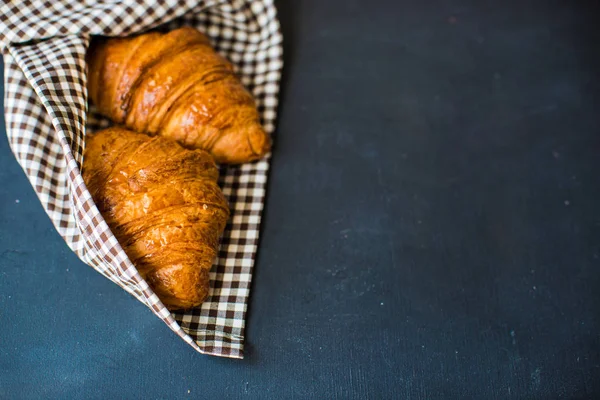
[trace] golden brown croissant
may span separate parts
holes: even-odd
[[[209,287],[209,272],[218,249],[219,241],[229,215],[227,201],[217,184],[218,170],[210,154],[201,150],[188,150],[171,140],[159,136],[153,137],[137,133],[118,127],[113,127],[87,137],[83,168],[83,178],[100,211],[126,253],[143,277],[166,306],[170,309],[190,308],[200,305],[207,296]]]
[[[205,149],[210,152],[218,163],[242,163],[262,158],[270,149],[271,142],[268,134],[262,128],[254,100],[235,75],[230,63],[214,51],[205,35],[190,27],[184,27],[165,34],[154,32],[128,38],[94,39],[88,51],[88,89],[90,98],[101,113],[116,122],[136,131],[162,135],[176,140],[185,147]]]

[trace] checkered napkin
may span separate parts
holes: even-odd
[[[153,0],[19,0],[0,4],[0,40],[5,66],[5,117],[10,146],[60,235],[82,260],[145,304],[177,334],[196,350],[207,354],[236,358],[243,356],[245,318],[265,193],[269,156],[259,162],[221,168],[220,184],[230,203],[232,216],[222,238],[219,253],[211,273],[210,296],[201,308],[185,312],[170,313],[141,277],[120,246],[95,206],[80,174],[86,129],[93,131],[110,124],[87,106],[85,53],[92,35],[123,36],[155,28],[168,29],[183,25],[193,25],[208,35],[216,49],[233,63],[244,84],[256,98],[264,127],[270,134],[274,128],[282,60],[282,40],[273,0],[222,0],[218,1],[186,0],[157,1]]]

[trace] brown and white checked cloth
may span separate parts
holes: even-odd
[[[4,2],[0,7],[0,41],[5,63],[5,117],[10,146],[59,233],[70,247],[82,260],[145,304],[177,334],[199,352],[240,359],[243,355],[245,318],[265,194],[269,157],[255,163],[221,169],[220,184],[230,203],[232,217],[223,236],[218,257],[212,271],[210,296],[201,308],[186,312],[170,313],[140,276],[112,234],[93,202],[80,174],[86,129],[95,130],[109,123],[87,107],[85,52],[91,35],[122,36],[154,29],[191,25],[206,33],[217,50],[234,64],[242,81],[255,97],[266,129],[271,134],[274,128],[282,62],[282,36],[272,0],[220,0],[215,1],[189,0],[121,0],[21,0]]]

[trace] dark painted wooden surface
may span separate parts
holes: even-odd
[[[309,0],[278,4],[286,40],[286,66],[279,126],[248,322],[246,360],[238,361],[211,358],[195,353],[137,301],[76,259],[53,229],[1,134],[0,144],[0,398],[351,398],[436,398],[515,399],[600,398],[600,189],[599,40],[596,11],[586,2],[526,2]]]

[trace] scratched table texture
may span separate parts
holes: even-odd
[[[214,358],[195,353],[144,306],[75,258],[55,231],[10,151],[3,130],[0,144],[0,399],[214,398],[431,399],[600,399],[600,116],[600,37],[593,2],[550,2],[414,1],[309,0],[278,3],[285,41],[285,68],[278,128],[259,251],[250,302],[245,360],[240,361]]]

